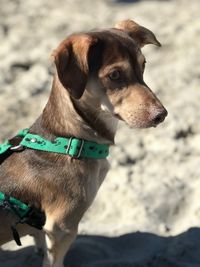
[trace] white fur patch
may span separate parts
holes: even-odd
[[[115,134],[117,129],[118,124],[118,120],[115,116],[114,118],[114,107],[108,98],[104,91],[94,80],[89,80],[87,86],[87,90],[91,93],[95,95],[100,99],[101,105],[101,110],[99,114],[99,118],[103,121],[104,121],[108,129],[110,129],[113,134]]]

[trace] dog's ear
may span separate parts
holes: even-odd
[[[52,54],[57,70],[58,77],[61,83],[69,92],[72,97],[79,99],[83,95],[84,91],[87,81],[89,69],[88,64],[88,59],[89,51],[93,44],[97,43],[97,39],[93,37],[86,34],[78,34],[71,36],[60,44],[56,50],[54,50]]]
[[[116,24],[115,27],[116,28],[124,31],[138,43],[140,47],[142,47],[148,44],[153,44],[157,46],[161,46],[160,42],[156,39],[155,35],[151,31],[146,28],[141,26],[135,22],[131,20],[125,20]]]

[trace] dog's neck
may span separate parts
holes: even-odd
[[[86,91],[83,96],[80,100],[76,100],[70,97],[67,91],[61,84],[56,75],[54,78],[52,89],[49,100],[46,106],[40,119],[39,120],[43,130],[55,136],[62,136],[66,137],[71,136],[101,143],[113,144],[116,131],[116,119],[111,116],[108,112],[102,110],[100,103],[91,96],[91,94]]]

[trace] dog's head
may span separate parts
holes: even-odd
[[[90,32],[71,35],[69,38],[62,42],[59,46],[53,53],[54,60],[56,65],[58,77],[61,83],[69,92],[72,98],[81,100],[85,94],[92,94],[94,98],[98,98],[102,109],[116,117],[124,121],[130,126],[141,128],[155,126],[164,120],[167,114],[167,111],[145,83],[143,79],[143,75],[146,61],[141,51],[142,46],[149,44],[160,45],[153,33],[147,29],[130,20],[119,22],[113,29],[99,30],[95,30]]]

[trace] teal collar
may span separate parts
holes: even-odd
[[[109,153],[109,145],[104,144],[100,144],[82,139],[71,137],[70,138],[58,137],[52,141],[46,139],[36,134],[29,133],[29,129],[24,129],[17,134],[17,137],[21,137],[22,139],[18,145],[13,147],[8,140],[0,146],[0,154],[2,154],[8,150],[13,150],[13,151],[17,150],[21,147],[42,151],[57,153],[71,156],[73,158],[88,158],[99,159],[106,158]]]

